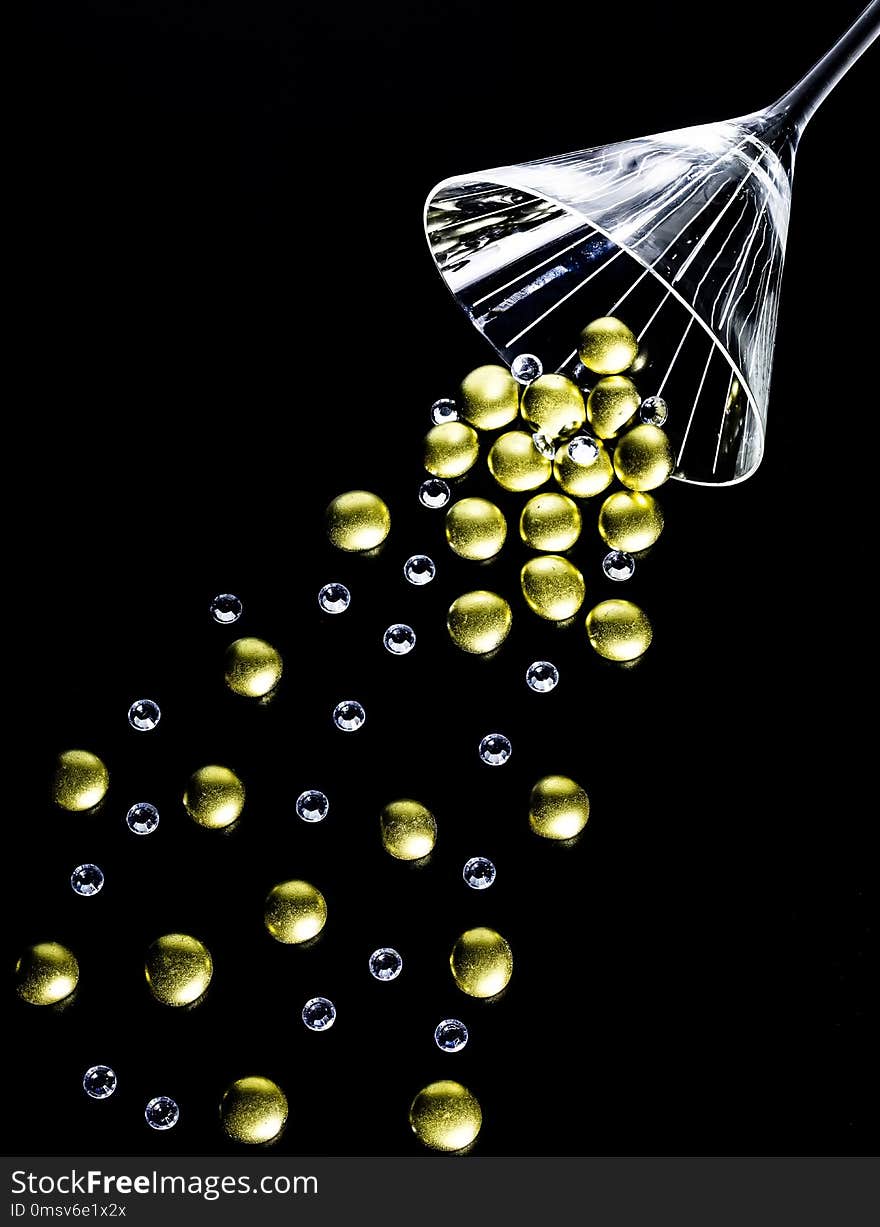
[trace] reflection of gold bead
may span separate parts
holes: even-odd
[[[478,458],[479,446],[477,434],[469,425],[458,421],[436,424],[426,435],[424,443],[424,465],[428,473],[441,478],[455,478],[463,475],[471,468]]]
[[[82,812],[93,808],[103,799],[109,786],[109,773],[103,762],[92,753],[81,750],[69,750],[58,756],[53,783],[53,798],[59,807],[72,812]]]
[[[509,431],[498,437],[493,444],[488,457],[488,466],[497,483],[504,489],[513,492],[521,492],[535,489],[550,478],[551,468],[550,461],[537,450],[529,433],[522,431]]]
[[[629,368],[629,373],[633,375],[637,374],[644,370],[648,365],[650,358],[649,352],[645,346],[640,346],[636,356]]]
[[[285,1126],[288,1114],[288,1104],[285,1094],[278,1085],[265,1077],[251,1076],[236,1080],[225,1092],[222,1098],[220,1108],[221,1121],[226,1135],[233,1141],[249,1144],[265,1144],[277,1139]]]
[[[583,829],[589,819],[590,805],[587,793],[573,780],[564,776],[552,775],[541,778],[532,789],[530,799],[529,820],[532,830],[542,837],[555,840],[571,839]]]
[[[559,485],[567,494],[581,498],[590,497],[605,490],[612,481],[614,476],[610,457],[603,443],[597,439],[598,455],[592,463],[585,465],[577,462],[569,455],[567,443],[563,443],[557,451],[553,467],[554,475]]]
[[[451,549],[461,557],[472,560],[484,560],[495,556],[503,547],[507,533],[507,525],[503,514],[495,504],[482,498],[470,497],[457,501],[447,512],[445,523],[446,538]]]
[[[451,639],[461,650],[473,654],[485,654],[498,648],[506,639],[512,624],[512,613],[508,602],[497,594],[484,590],[477,590],[462,595],[451,604],[447,616],[447,626]]]
[[[524,506],[520,519],[520,534],[524,543],[533,548],[554,552],[563,551],[571,547],[580,536],[582,524],[581,514],[575,503],[565,495],[556,493],[544,493],[533,496]]]
[[[381,837],[384,848],[395,859],[410,861],[420,859],[431,852],[436,841],[437,825],[433,814],[424,806],[414,800],[402,799],[388,803],[381,812],[380,819]]]
[[[147,952],[145,967],[146,980],[153,995],[161,1004],[172,1006],[189,1005],[199,999],[206,991],[211,981],[213,966],[211,955],[203,943],[191,936],[178,933],[171,933],[160,937],[153,942]]]
[[[619,439],[614,452],[614,469],[622,484],[636,491],[648,491],[662,485],[670,476],[674,467],[673,453],[669,438],[663,430],[651,424],[642,424],[630,430]]]
[[[594,433],[602,439],[612,439],[639,409],[640,399],[637,389],[630,379],[624,376],[612,375],[598,381],[590,393],[587,402],[587,415]]]
[[[25,1001],[33,1005],[49,1005],[57,1003],[70,995],[77,986],[79,975],[79,966],[76,958],[70,950],[57,942],[44,942],[29,947],[18,960],[16,966],[17,993]]]
[[[321,932],[327,919],[327,907],[323,894],[315,887],[304,880],[290,880],[274,885],[266,900],[264,914],[264,923],[270,934],[278,941],[285,944],[297,944],[311,940]]]
[[[184,806],[191,817],[201,826],[214,829],[227,827],[237,820],[244,806],[245,790],[241,780],[228,768],[217,765],[209,765],[198,770],[192,776],[183,797]]]
[[[663,530],[664,522],[662,510],[656,500],[649,494],[621,491],[608,496],[599,511],[598,526],[600,535],[611,548],[635,553],[648,548],[656,542]]]
[[[449,1080],[441,1080],[428,1085],[416,1095],[410,1108],[409,1117],[411,1127],[419,1140],[432,1149],[449,1152],[458,1151],[470,1145],[476,1138],[482,1125],[482,1115],[479,1103],[474,1095],[458,1082]]]
[[[600,656],[613,661],[631,661],[642,655],[651,643],[653,632],[648,616],[637,606],[627,600],[613,599],[602,602],[591,610],[586,619],[586,628],[591,646]]]
[[[227,649],[225,659],[225,678],[227,686],[236,694],[249,697],[260,697],[266,695],[277,685],[283,670],[282,658],[277,650],[264,640],[252,637],[246,637],[234,641]]]
[[[328,537],[331,543],[338,548],[350,552],[368,551],[380,545],[388,535],[391,523],[389,508],[378,496],[366,491],[356,490],[344,493],[333,499],[326,510],[326,521]]]
[[[613,317],[602,317],[593,321],[584,328],[580,336],[578,350],[580,361],[593,372],[602,375],[611,375],[619,373],[630,367],[638,354],[638,344],[632,331],[619,320]]]
[[[541,617],[553,621],[563,621],[576,614],[584,600],[585,586],[582,574],[570,561],[557,555],[544,555],[532,559],[524,565],[521,571],[521,584],[523,595],[530,608]]]
[[[552,439],[576,429],[584,424],[586,416],[583,395],[575,383],[566,377],[558,374],[549,374],[541,376],[528,385],[523,394],[521,412],[524,419],[537,431]]]
[[[484,365],[469,373],[460,385],[461,410],[463,418],[472,425],[482,430],[495,430],[513,421],[519,411],[519,386],[507,369],[498,365]]]
[[[506,940],[497,931],[484,927],[464,931],[455,943],[450,958],[450,967],[458,988],[469,996],[483,998],[495,996],[506,987],[511,977],[513,966],[512,952]]]

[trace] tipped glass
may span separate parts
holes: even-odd
[[[464,311],[509,366],[522,351],[537,355],[545,368],[574,376],[582,386],[593,377],[579,366],[576,344],[581,329],[593,318],[613,314],[629,325],[640,342],[636,379],[642,396],[662,396],[670,406],[666,426],[677,456],[675,477],[698,484],[725,485],[743,480],[755,471],[763,455],[779,296],[787,234],[796,148],[807,122],[828,93],[880,33],[880,0],[873,0],[844,35],[795,87],[768,109],[725,122],[703,125],[443,180],[429,195],[424,212],[429,247],[442,277]]]

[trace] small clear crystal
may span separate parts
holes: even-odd
[[[117,1088],[117,1077],[113,1069],[107,1065],[97,1065],[87,1069],[83,1077],[82,1085],[85,1092],[90,1098],[101,1100],[109,1098]]]
[[[570,440],[567,449],[569,457],[577,464],[585,467],[594,463],[600,454],[598,443],[592,436],[581,434]]]
[[[515,380],[521,384],[526,385],[543,375],[543,364],[537,356],[528,353],[524,353],[517,356],[511,364],[510,370]]]
[[[479,856],[468,859],[463,868],[463,879],[470,888],[477,890],[485,890],[494,883],[496,876],[496,868],[492,861],[485,857]]]
[[[104,882],[104,875],[101,869],[94,863],[87,863],[77,866],[71,874],[70,883],[74,892],[80,896],[87,897],[95,895],[102,889]]]
[[[488,765],[496,766],[505,764],[510,758],[512,751],[511,741],[504,735],[499,733],[492,733],[483,737],[479,745],[479,755],[482,761]]]
[[[328,798],[323,792],[316,790],[307,790],[300,794],[296,802],[296,813],[303,821],[311,823],[320,822],[326,818],[330,807]]]
[[[233,594],[226,593],[216,595],[210,604],[210,611],[213,618],[217,623],[226,625],[236,622],[241,616],[243,609],[243,604],[240,598]]]
[[[334,582],[323,585],[318,594],[318,602],[321,609],[325,612],[331,614],[340,614],[349,608],[351,598],[349,589],[342,583]]]
[[[412,628],[406,624],[399,623],[389,626],[383,637],[384,646],[392,655],[405,655],[412,651],[416,642],[416,635]]]
[[[553,440],[543,433],[535,432],[532,437],[533,444],[536,450],[544,457],[553,460],[557,451]]]
[[[639,417],[642,422],[660,427],[664,425],[668,416],[668,407],[666,402],[661,396],[651,396],[642,400],[639,410]]]
[[[333,712],[333,721],[337,728],[343,731],[356,731],[362,727],[366,718],[366,714],[362,705],[355,700],[345,700],[336,705]]]
[[[530,689],[538,693],[545,693],[551,691],[557,686],[559,679],[559,672],[555,665],[548,661],[535,661],[528,668],[526,672],[526,682]]]
[[[422,586],[429,583],[434,579],[436,572],[435,564],[429,556],[422,554],[418,554],[410,557],[404,565],[404,575],[408,582],[417,586]]]
[[[436,425],[459,420],[459,416],[456,403],[452,398],[440,398],[434,402],[431,408],[431,421]]]
[[[594,373],[588,368],[578,359],[571,368],[570,378],[574,382],[582,389],[587,390],[596,377]]]
[[[419,490],[419,502],[427,508],[436,509],[445,506],[450,497],[450,490],[448,484],[440,478],[430,478],[422,483]]]
[[[403,961],[399,952],[392,948],[379,948],[370,956],[369,963],[370,974],[376,979],[382,981],[390,981],[397,978],[403,968]]]
[[[457,1052],[462,1050],[468,1042],[468,1030],[464,1023],[457,1019],[450,1018],[440,1022],[434,1031],[434,1039],[437,1047],[446,1052]]]
[[[146,835],[155,831],[159,823],[160,817],[158,809],[149,802],[138,802],[131,807],[126,815],[126,822],[130,830],[137,835]]]
[[[302,1019],[306,1027],[314,1031],[321,1031],[326,1030],[333,1026],[336,1018],[336,1008],[329,999],[322,997],[316,997],[307,1001],[302,1010]]]
[[[603,571],[607,578],[616,582],[623,582],[628,580],[633,576],[635,569],[635,560],[631,553],[618,550],[610,551],[604,558],[602,565]]]
[[[138,731],[151,731],[157,727],[161,717],[160,707],[153,699],[139,699],[132,704],[128,713],[128,720],[131,727]]]
[[[170,1129],[175,1126],[180,1116],[178,1104],[168,1096],[160,1096],[150,1100],[146,1105],[145,1118],[148,1125],[155,1130],[164,1131]]]

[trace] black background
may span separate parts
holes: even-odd
[[[868,858],[873,752],[857,703],[866,698],[876,613],[869,597],[876,260],[868,244],[877,53],[872,51],[815,117],[799,154],[766,460],[755,478],[733,489],[667,488],[667,532],[630,587],[656,623],[656,645],[636,670],[602,667],[578,630],[555,632],[519,607],[514,632],[496,661],[457,658],[442,627],[446,603],[469,586],[514,591],[518,552],[478,576],[441,547],[442,519],[414,503],[429,404],[490,355],[436,278],[422,235],[422,199],[446,175],[741,113],[769,102],[829,44],[858,9],[854,2],[813,11],[745,0],[726,12],[686,3],[591,9],[577,3],[195,4],[37,3],[23,64],[21,210],[13,244],[25,262],[19,302],[26,381],[10,412],[10,477],[25,483],[8,522],[14,622],[7,644],[11,706],[22,740],[7,768],[22,794],[7,809],[10,961],[30,941],[64,940],[81,958],[78,997],[63,1011],[14,1008],[6,1093],[16,1101],[11,1149],[41,1153],[223,1153],[215,1106],[230,1080],[257,1071],[278,1079],[291,1099],[291,1121],[278,1152],[416,1154],[405,1113],[414,1091],[436,1077],[459,1077],[484,1104],[479,1154],[864,1152],[870,1149],[867,995],[876,881]],[[198,934],[215,954],[215,980],[203,1006],[186,1013],[151,1002],[140,970],[146,944],[173,929]],[[502,1001],[480,1004],[455,993],[445,962],[454,936],[473,923],[491,923],[512,941],[517,971]],[[395,528],[379,560],[333,556],[322,540],[322,507],[352,485],[376,489],[390,503]],[[591,792],[594,815],[575,849],[544,846],[526,828],[528,787],[551,770],[575,775]],[[272,882],[297,875],[318,883],[331,915],[318,947],[306,952],[273,944],[261,927],[262,898]],[[228,837],[194,827],[178,800],[190,771],[210,760],[235,766],[249,787],[246,817]],[[95,749],[111,766],[112,791],[97,817],[61,816],[46,797],[53,755],[71,744]],[[253,706],[223,690],[222,652],[236,632],[265,636],[283,651],[287,674],[275,703]],[[379,848],[376,813],[386,799],[420,797],[439,815],[440,841],[428,868],[393,863]],[[105,1105],[85,1100],[79,1077],[98,1060],[117,1069],[121,1088]],[[297,1011],[316,992],[336,1000],[339,1021],[326,1036],[305,1032]],[[145,1099],[165,1092],[181,1102],[180,1126],[162,1136],[143,1125]],[[458,1057],[437,1053],[430,1035],[449,1013],[469,1022],[472,1042]],[[371,982],[365,960],[382,943],[402,949],[405,973],[391,986]],[[328,578],[345,579],[355,596],[345,618],[321,618],[314,592]],[[420,591],[402,582],[401,561],[419,547],[439,559],[438,582]],[[512,737],[512,762],[495,772],[478,764],[475,742],[495,727]],[[498,883],[484,895],[465,889],[459,867],[477,851],[497,860]],[[522,684],[526,664],[545,654],[563,670],[556,693],[535,697]],[[410,619],[420,639],[411,657],[392,661],[379,645],[384,625]],[[108,875],[102,895],[82,901],[66,885],[73,865],[92,858]],[[327,822],[308,828],[292,815],[304,787],[325,787],[333,806]],[[157,697],[165,714],[156,734],[133,734],[124,712],[141,694]],[[122,816],[136,799],[155,800],[163,822],[149,840],[129,835]],[[368,725],[350,738],[331,728],[328,711],[344,696],[364,701]],[[206,606],[223,589],[241,593],[247,612],[234,630],[213,625]],[[596,601],[608,594],[590,530],[580,556]]]

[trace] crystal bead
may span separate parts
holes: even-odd
[[[496,868],[492,861],[485,857],[478,856],[468,859],[463,868],[463,879],[470,888],[477,890],[485,890],[494,883],[496,875]]]
[[[419,491],[419,501],[425,508],[436,509],[445,506],[450,497],[450,490],[448,484],[441,478],[429,478],[421,484]]]
[[[337,728],[343,731],[356,731],[362,727],[366,718],[366,714],[362,705],[354,700],[345,700],[336,705],[333,712],[333,721]]]
[[[314,1031],[321,1031],[326,1030],[333,1026],[336,1018],[336,1009],[334,1005],[329,999],[322,997],[316,997],[307,1001],[302,1010],[302,1020],[307,1028]]]
[[[410,557],[404,565],[404,575],[408,582],[416,586],[422,586],[429,583],[434,579],[436,572],[435,564],[429,556],[422,554],[418,554]]]
[[[613,550],[604,557],[602,565],[604,573],[608,579],[617,582],[623,582],[628,580],[633,576],[635,569],[635,560],[631,553],[619,550]]]
[[[440,398],[434,402],[431,408],[431,419],[433,424],[438,425],[459,420],[459,415],[455,401],[450,398]]]
[[[307,790],[300,794],[297,799],[295,808],[298,816],[305,822],[314,823],[324,820],[329,812],[329,800],[323,792],[315,790]]]
[[[83,1077],[82,1085],[85,1092],[90,1098],[101,1100],[108,1098],[113,1094],[117,1086],[117,1077],[113,1069],[106,1065],[98,1065],[88,1068]]]
[[[571,439],[567,448],[568,455],[576,464],[586,467],[594,463],[599,456],[600,450],[597,441],[591,436],[582,434]]]
[[[145,1113],[145,1118],[148,1125],[155,1130],[164,1131],[173,1128],[179,1118],[179,1107],[174,1100],[166,1096],[160,1096],[150,1100],[146,1106]]]
[[[87,897],[95,895],[102,889],[104,882],[104,875],[101,869],[94,863],[87,863],[77,866],[71,874],[70,883],[74,892],[80,896]]]
[[[664,425],[668,416],[668,407],[666,401],[660,396],[651,396],[642,400],[638,413],[641,422],[659,427]]]
[[[557,686],[559,679],[559,672],[555,665],[548,661],[535,661],[528,668],[526,672],[526,682],[531,690],[538,693],[545,693],[551,691]]]
[[[370,974],[376,979],[382,981],[390,981],[397,978],[402,969],[403,961],[399,952],[392,948],[379,948],[370,956],[369,963]]]
[[[146,835],[155,831],[159,823],[160,818],[158,809],[149,802],[138,802],[129,809],[126,815],[126,823],[131,831],[138,835]]]
[[[241,616],[243,609],[243,604],[240,598],[233,594],[217,594],[210,604],[210,611],[215,622],[225,625],[236,622]]]
[[[501,733],[492,733],[483,737],[479,745],[479,755],[482,761],[488,765],[496,766],[505,764],[511,756],[512,748],[510,740]]]
[[[128,720],[131,727],[138,731],[151,731],[157,727],[161,717],[160,709],[157,703],[150,699],[141,699],[134,702],[131,706],[128,713]]]
[[[556,454],[556,448],[553,440],[541,432],[535,432],[532,437],[533,447],[543,456],[548,459],[553,460]]]
[[[393,655],[405,655],[412,651],[416,642],[416,634],[408,624],[393,624],[384,632],[383,642],[386,649]]]
[[[518,383],[526,385],[543,375],[543,364],[537,356],[528,353],[524,353],[517,356],[511,364],[510,370],[514,378]]]
[[[325,612],[331,614],[340,614],[349,608],[351,598],[349,589],[342,583],[334,582],[323,585],[318,594],[318,602],[321,609]]]
[[[464,1023],[457,1019],[445,1019],[439,1023],[434,1032],[434,1039],[437,1047],[446,1052],[457,1052],[462,1050],[468,1042],[469,1035],[468,1030]]]

